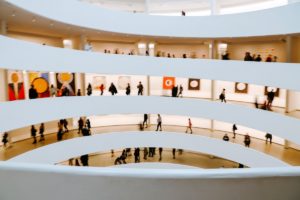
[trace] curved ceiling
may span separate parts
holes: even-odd
[[[78,0],[80,1],[90,3],[104,8],[116,10],[128,11],[145,12],[147,5],[149,11],[153,13],[160,13],[167,12],[165,13],[176,12],[180,12],[181,10],[190,11],[200,11],[209,10],[211,6],[211,0]],[[286,2],[286,0],[216,0],[221,8],[225,8],[237,6],[245,6],[260,3],[271,3],[275,4],[279,2],[282,3]]]

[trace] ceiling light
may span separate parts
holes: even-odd
[[[16,16],[15,12],[13,12],[11,16],[14,17]]]
[[[35,18],[32,18],[32,21],[33,23],[37,21],[36,20]]]

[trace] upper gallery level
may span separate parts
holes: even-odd
[[[36,0],[7,0],[2,2],[2,6],[6,11],[10,10],[4,8],[5,6],[10,8],[12,14],[18,15],[19,11],[23,13],[24,17],[35,21],[37,17],[49,20],[51,25],[59,24],[65,27],[73,26],[82,28],[84,29],[141,36],[171,37],[194,38],[222,38],[277,35],[296,34],[300,32],[300,27],[297,23],[297,20],[300,16],[300,3],[295,3],[283,6],[257,11],[244,13],[224,15],[189,17],[154,16],[141,13],[132,13],[108,10],[91,4],[75,0],[60,1],[58,7],[56,1],[44,1],[41,3]]]

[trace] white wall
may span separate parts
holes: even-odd
[[[161,57],[162,56],[164,55],[166,58],[169,52],[172,58],[173,53],[174,54],[176,58],[182,58],[183,54],[187,54],[187,57],[190,58],[190,57],[197,58],[203,58],[203,56],[205,56],[204,58],[208,58],[209,45],[199,44],[196,45],[192,44],[157,44],[156,49],[156,51],[161,53]]]
[[[114,42],[104,41],[91,41],[92,49],[95,53],[96,52],[104,53],[104,50],[110,50],[111,54],[114,54],[116,49],[118,49],[119,54],[125,53],[123,54],[127,55],[132,51],[133,49],[136,54],[138,51],[137,45],[135,45],[135,43]]]

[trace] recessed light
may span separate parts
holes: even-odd
[[[36,20],[35,18],[32,18],[32,21],[33,23],[37,21]]]
[[[14,17],[16,16],[15,12],[13,12],[11,16]]]
[[[50,23],[50,26],[54,26],[54,23]]]

